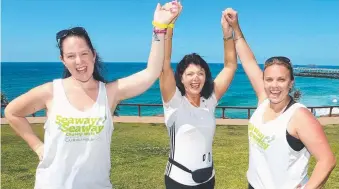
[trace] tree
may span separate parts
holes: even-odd
[[[9,103],[7,98],[5,94],[2,92],[1,93],[1,109],[4,109],[8,104]],[[3,117],[3,114],[1,110],[1,117]]]

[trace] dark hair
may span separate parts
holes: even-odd
[[[178,63],[176,68],[175,75],[176,85],[180,91],[183,97],[185,94],[185,89],[183,83],[181,82],[182,76],[184,72],[190,64],[193,64],[201,66],[204,70],[206,75],[206,79],[200,95],[206,99],[207,99],[212,95],[214,88],[214,84],[210,70],[208,65],[205,60],[202,59],[201,56],[195,53],[185,55],[182,60]]]
[[[95,62],[94,66],[93,77],[95,80],[100,81],[105,83],[107,82],[104,78],[102,72],[103,68],[102,61],[99,55],[93,46],[89,36],[85,29],[82,27],[75,27],[73,28],[60,31],[56,34],[57,43],[59,43],[57,45],[60,51],[60,54],[63,58],[63,42],[67,37],[74,36],[79,37],[85,40],[88,46],[91,50],[93,54],[96,54]],[[66,78],[71,76],[71,74],[68,69],[65,66],[64,69],[63,78]]]
[[[289,70],[290,75],[290,79],[293,81],[294,81],[294,77],[293,68],[292,64],[289,58],[282,56],[275,56],[270,58],[265,61],[264,70],[264,72],[266,68],[273,65],[281,65],[285,67]],[[296,101],[300,99],[301,95],[301,94],[300,90],[295,90],[294,85],[292,89],[290,89],[290,94],[293,90],[294,91],[291,97]]]

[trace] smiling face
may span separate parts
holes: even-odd
[[[274,64],[267,66],[264,71],[264,86],[266,94],[269,99],[271,103],[276,104],[281,102],[286,98],[288,97],[290,90],[293,86],[294,81],[291,77],[291,71],[285,65],[281,64]]]
[[[205,83],[206,78],[206,74],[204,69],[201,66],[191,63],[185,70],[182,75],[181,81],[183,84],[185,89],[185,93],[191,96],[195,96],[199,95],[200,97],[200,94]]]
[[[62,50],[63,54],[59,57],[65,66],[69,71],[71,73],[72,77],[79,81],[84,82],[85,82],[92,78],[93,74],[96,55],[93,52],[89,47],[84,38],[76,36],[69,36],[64,39],[61,45],[62,45]]]

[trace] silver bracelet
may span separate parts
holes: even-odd
[[[227,41],[233,38],[232,34],[231,36],[227,37],[228,38],[224,37],[223,36],[223,40],[226,41]]]
[[[244,36],[242,35],[237,38],[233,40],[236,41],[242,38],[244,38]]]

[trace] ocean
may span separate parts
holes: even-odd
[[[7,97],[9,101],[37,86],[61,77],[64,69],[62,63],[58,62],[22,62],[18,63],[10,62],[1,62],[1,90]],[[307,106],[339,106],[339,79],[334,79],[301,77],[295,76],[295,88],[299,89],[302,94],[300,102]],[[219,102],[218,106],[248,106],[255,107],[257,103],[256,96],[244,71],[240,64],[229,89]],[[146,63],[120,63],[105,63],[104,75],[109,82],[132,74],[142,70],[146,67]],[[131,99],[126,100],[120,103],[161,104],[161,98],[158,80],[152,87],[142,94]],[[141,107],[141,116],[162,115],[163,111],[162,107]],[[234,118],[247,118],[247,110],[226,110],[224,116]],[[138,115],[138,107],[131,107],[121,106],[118,111],[119,115]],[[214,79],[222,68],[223,64],[209,63],[209,65]],[[339,66],[316,66],[322,68],[339,69]],[[327,110],[318,110],[318,115],[325,114]],[[221,117],[221,110],[217,110],[216,116]],[[44,115],[44,111],[40,111],[36,114],[39,116]],[[176,64],[172,64],[172,67],[175,68]],[[297,67],[304,67],[302,66],[294,66]]]

